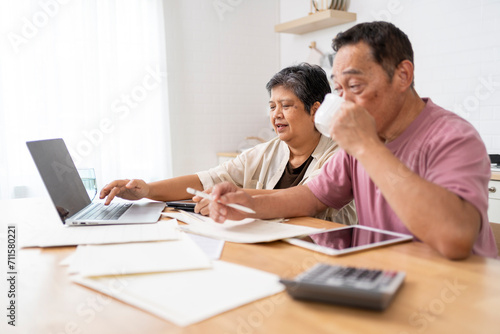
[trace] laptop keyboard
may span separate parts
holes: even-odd
[[[90,220],[115,220],[125,213],[127,209],[129,209],[132,203],[113,203],[107,206],[101,203],[91,203],[85,212],[78,216],[77,220],[83,220],[81,219]]]

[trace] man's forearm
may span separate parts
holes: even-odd
[[[306,185],[302,185],[281,190],[268,195],[254,195],[255,205],[258,217],[268,219],[272,218],[291,217],[312,216],[326,209],[326,206],[318,200]]]

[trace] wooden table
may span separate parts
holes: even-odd
[[[52,334],[101,333],[149,333],[233,333],[237,334],[272,333],[500,333],[500,261],[473,256],[464,261],[450,261],[443,258],[423,243],[411,242],[357,253],[341,257],[331,257],[281,242],[261,244],[238,244],[226,242],[221,259],[227,261],[253,267],[285,277],[292,277],[319,262],[406,271],[407,275],[404,285],[389,308],[382,312],[311,302],[295,301],[284,292],[232,310],[189,327],[181,328],[139,309],[71,282],[65,268],[58,263],[73,251],[74,247],[20,250],[19,265],[19,300],[18,327],[7,327],[7,333],[48,333]],[[310,218],[294,218],[289,223],[330,228],[340,225]],[[4,314],[0,330],[6,322]]]

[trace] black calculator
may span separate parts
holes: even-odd
[[[385,310],[403,283],[406,273],[399,271],[377,270],[319,263],[291,280],[287,279],[281,279],[280,282],[286,286],[287,291],[293,298],[332,303],[379,310]]]

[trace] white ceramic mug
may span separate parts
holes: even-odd
[[[330,93],[325,96],[325,97],[323,102],[316,112],[314,120],[316,128],[319,132],[328,137],[330,137],[329,128],[330,128],[330,124],[334,114],[337,112],[344,101],[340,96]]]

